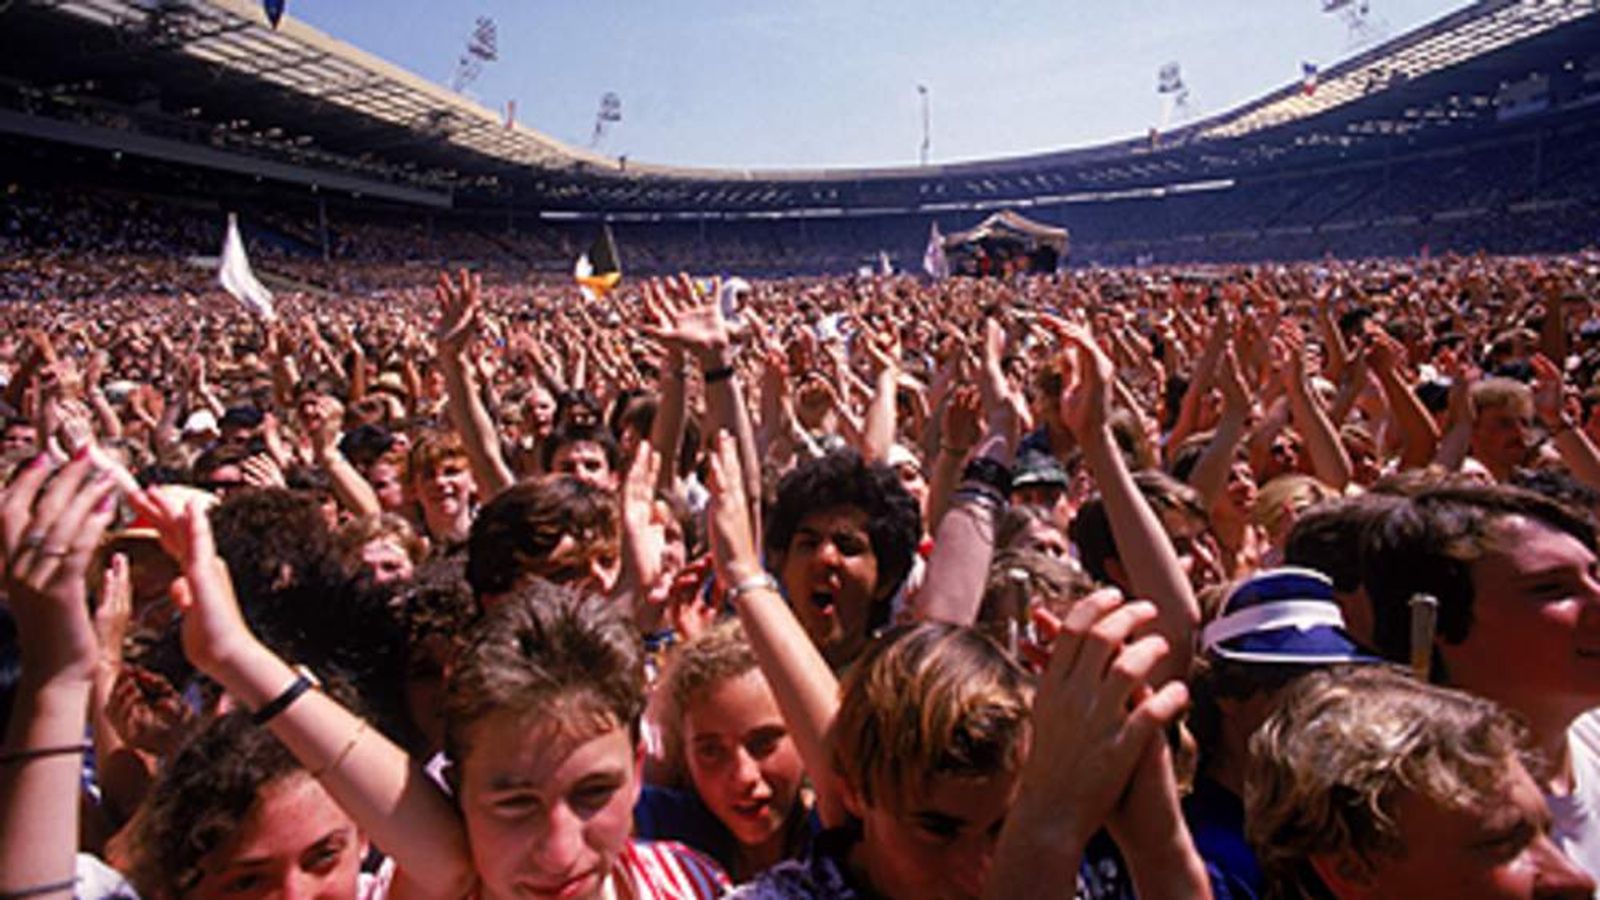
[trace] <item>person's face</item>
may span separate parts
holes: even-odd
[[[35,445],[35,428],[26,424],[9,424],[0,435],[0,453],[15,451],[33,452]]]
[[[260,428],[252,428],[234,425],[230,425],[222,428],[219,444],[225,447],[242,450],[248,447],[251,441],[260,434]]]
[[[387,512],[399,511],[405,504],[405,488],[401,466],[389,462],[379,461],[369,467],[367,477],[375,492],[382,509]]]
[[[360,552],[360,560],[363,572],[367,574],[375,584],[383,585],[406,580],[412,577],[414,568],[411,558],[402,546],[392,538],[385,537],[372,540],[363,545]]]
[[[901,484],[915,500],[919,509],[925,508],[929,491],[929,486],[921,466],[914,461],[906,460],[896,464],[895,469]]]
[[[1447,809],[1415,792],[1405,791],[1396,802],[1395,817],[1404,849],[1397,855],[1374,858],[1364,882],[1335,892],[1349,897],[1448,897],[1463,900],[1522,900],[1526,898],[1588,898],[1594,896],[1595,882],[1568,859],[1550,837],[1551,818],[1537,786],[1520,761],[1510,760],[1506,778],[1493,792],[1493,798],[1466,810]]]
[[[1012,499],[1013,503],[1038,507],[1049,514],[1052,522],[1059,529],[1065,530],[1070,523],[1073,511],[1065,486],[1059,484],[1047,483],[1028,485],[1014,489]]]
[[[1301,453],[1299,440],[1294,436],[1286,433],[1277,435],[1270,445],[1264,471],[1260,475],[1257,483],[1264,483],[1279,475],[1292,473],[1300,471],[1301,465],[1300,457]]]
[[[1182,570],[1196,589],[1222,581],[1224,577],[1220,560],[1220,555],[1214,539],[1204,524],[1179,510],[1169,509],[1161,512],[1162,524],[1172,543]]]
[[[430,470],[422,474],[417,485],[418,498],[430,518],[451,519],[466,515],[469,508],[472,489],[472,478],[466,459],[462,457],[444,457],[436,462]]]
[[[867,639],[872,607],[888,593],[878,589],[878,562],[866,528],[868,515],[858,507],[837,507],[808,514],[801,520],[780,563],[780,579],[796,615],[811,638],[833,665],[848,661]]]
[[[555,473],[570,475],[595,487],[609,491],[616,489],[616,474],[611,468],[603,448],[599,444],[588,441],[577,441],[560,446],[552,457],[552,468]]]
[[[534,390],[530,395],[528,403],[528,427],[533,436],[541,440],[548,437],[555,424],[556,400],[548,391],[541,388]]]
[[[697,795],[744,846],[758,846],[782,839],[783,827],[796,802],[803,774],[801,762],[767,682],[756,669],[715,684],[688,703],[682,720],[686,761]]]
[[[1019,535],[1013,549],[1042,553],[1057,559],[1067,559],[1070,554],[1068,541],[1063,532],[1052,524],[1031,519]]]
[[[476,722],[468,731],[469,750],[461,767],[459,796],[475,866],[487,898],[542,897],[583,900],[600,896],[618,855],[625,849],[632,829],[632,811],[639,792],[637,754],[625,727],[613,727],[589,737],[572,737],[545,720],[501,709]]]
[[[1504,404],[1477,412],[1471,434],[1471,453],[1497,475],[1523,463],[1528,451],[1532,421],[1531,411],[1514,404]]]
[[[1227,502],[1233,507],[1233,511],[1242,517],[1248,517],[1256,499],[1258,487],[1248,462],[1240,460],[1235,462],[1229,471],[1225,492]]]
[[[979,779],[935,776],[922,796],[897,809],[891,804],[864,805],[848,795],[845,802],[863,823],[863,839],[857,851],[875,893],[893,900],[967,898],[981,895],[999,833],[1017,793],[1019,779],[1015,773],[1002,773]]]
[[[1465,689],[1492,698],[1525,717],[1538,729],[1548,713],[1557,720],[1600,704],[1600,584],[1595,555],[1566,533],[1521,516],[1507,516],[1491,525],[1491,548],[1470,567],[1474,598],[1471,631],[1461,644],[1440,643],[1441,654],[1452,681]]]
[[[220,497],[226,497],[228,493],[245,486],[245,482],[241,466],[229,464],[220,466],[212,471],[207,481],[201,487]]]
[[[201,859],[201,879],[183,897],[204,900],[215,898],[318,898],[322,900],[353,900],[357,895],[357,879],[366,845],[356,825],[313,778],[303,772],[295,772],[265,786],[242,822],[223,844]]]
[[[620,557],[614,546],[589,539],[581,540],[571,534],[563,534],[543,565],[535,574],[557,583],[577,585],[602,594],[608,593],[615,585],[620,574]]]

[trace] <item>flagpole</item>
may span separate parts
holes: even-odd
[[[918,84],[917,88],[921,102],[922,126],[922,140],[920,148],[920,164],[924,166],[928,165],[931,142],[929,90],[926,85]]]

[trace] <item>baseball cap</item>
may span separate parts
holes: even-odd
[[[1372,663],[1380,660],[1364,652],[1346,630],[1342,613],[1335,599],[1331,580],[1322,572],[1298,567],[1281,567],[1257,572],[1236,585],[1225,599],[1218,617],[1203,629],[1201,639],[1203,653],[1224,659],[1247,663],[1302,665],[1310,666],[1343,663]]]
[[[1070,485],[1070,478],[1058,460],[1053,455],[1037,451],[1026,451],[1019,458],[1013,470],[1012,489],[1033,486],[1058,486],[1064,488]]]

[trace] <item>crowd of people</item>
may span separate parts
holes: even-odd
[[[280,293],[274,317],[259,319],[215,289],[0,304],[0,723],[0,897],[866,898],[999,897],[1593,897],[1600,872],[1600,277],[1600,252],[1541,257],[1450,256],[1230,267],[1105,269],[1009,278],[634,279],[596,298],[561,280],[461,271],[360,292]]]

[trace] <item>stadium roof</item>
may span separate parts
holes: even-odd
[[[862,214],[1019,206],[1138,191],[1197,189],[1286,158],[1310,159],[1386,142],[1419,140],[1432,131],[1494,124],[1498,91],[1562,59],[1600,75],[1600,0],[1482,0],[1324,71],[1312,95],[1291,83],[1255,101],[1165,134],[1023,157],[920,167],[758,171],[660,166],[610,159],[568,146],[524,125],[506,125],[500,114],[290,18],[273,30],[255,0],[23,0],[9,9],[0,4],[0,130],[17,130],[25,116],[42,136],[103,146],[132,131],[147,141],[130,149],[213,166],[224,153],[275,176],[438,205],[460,200],[528,205],[579,215],[615,210],[653,216]]]

